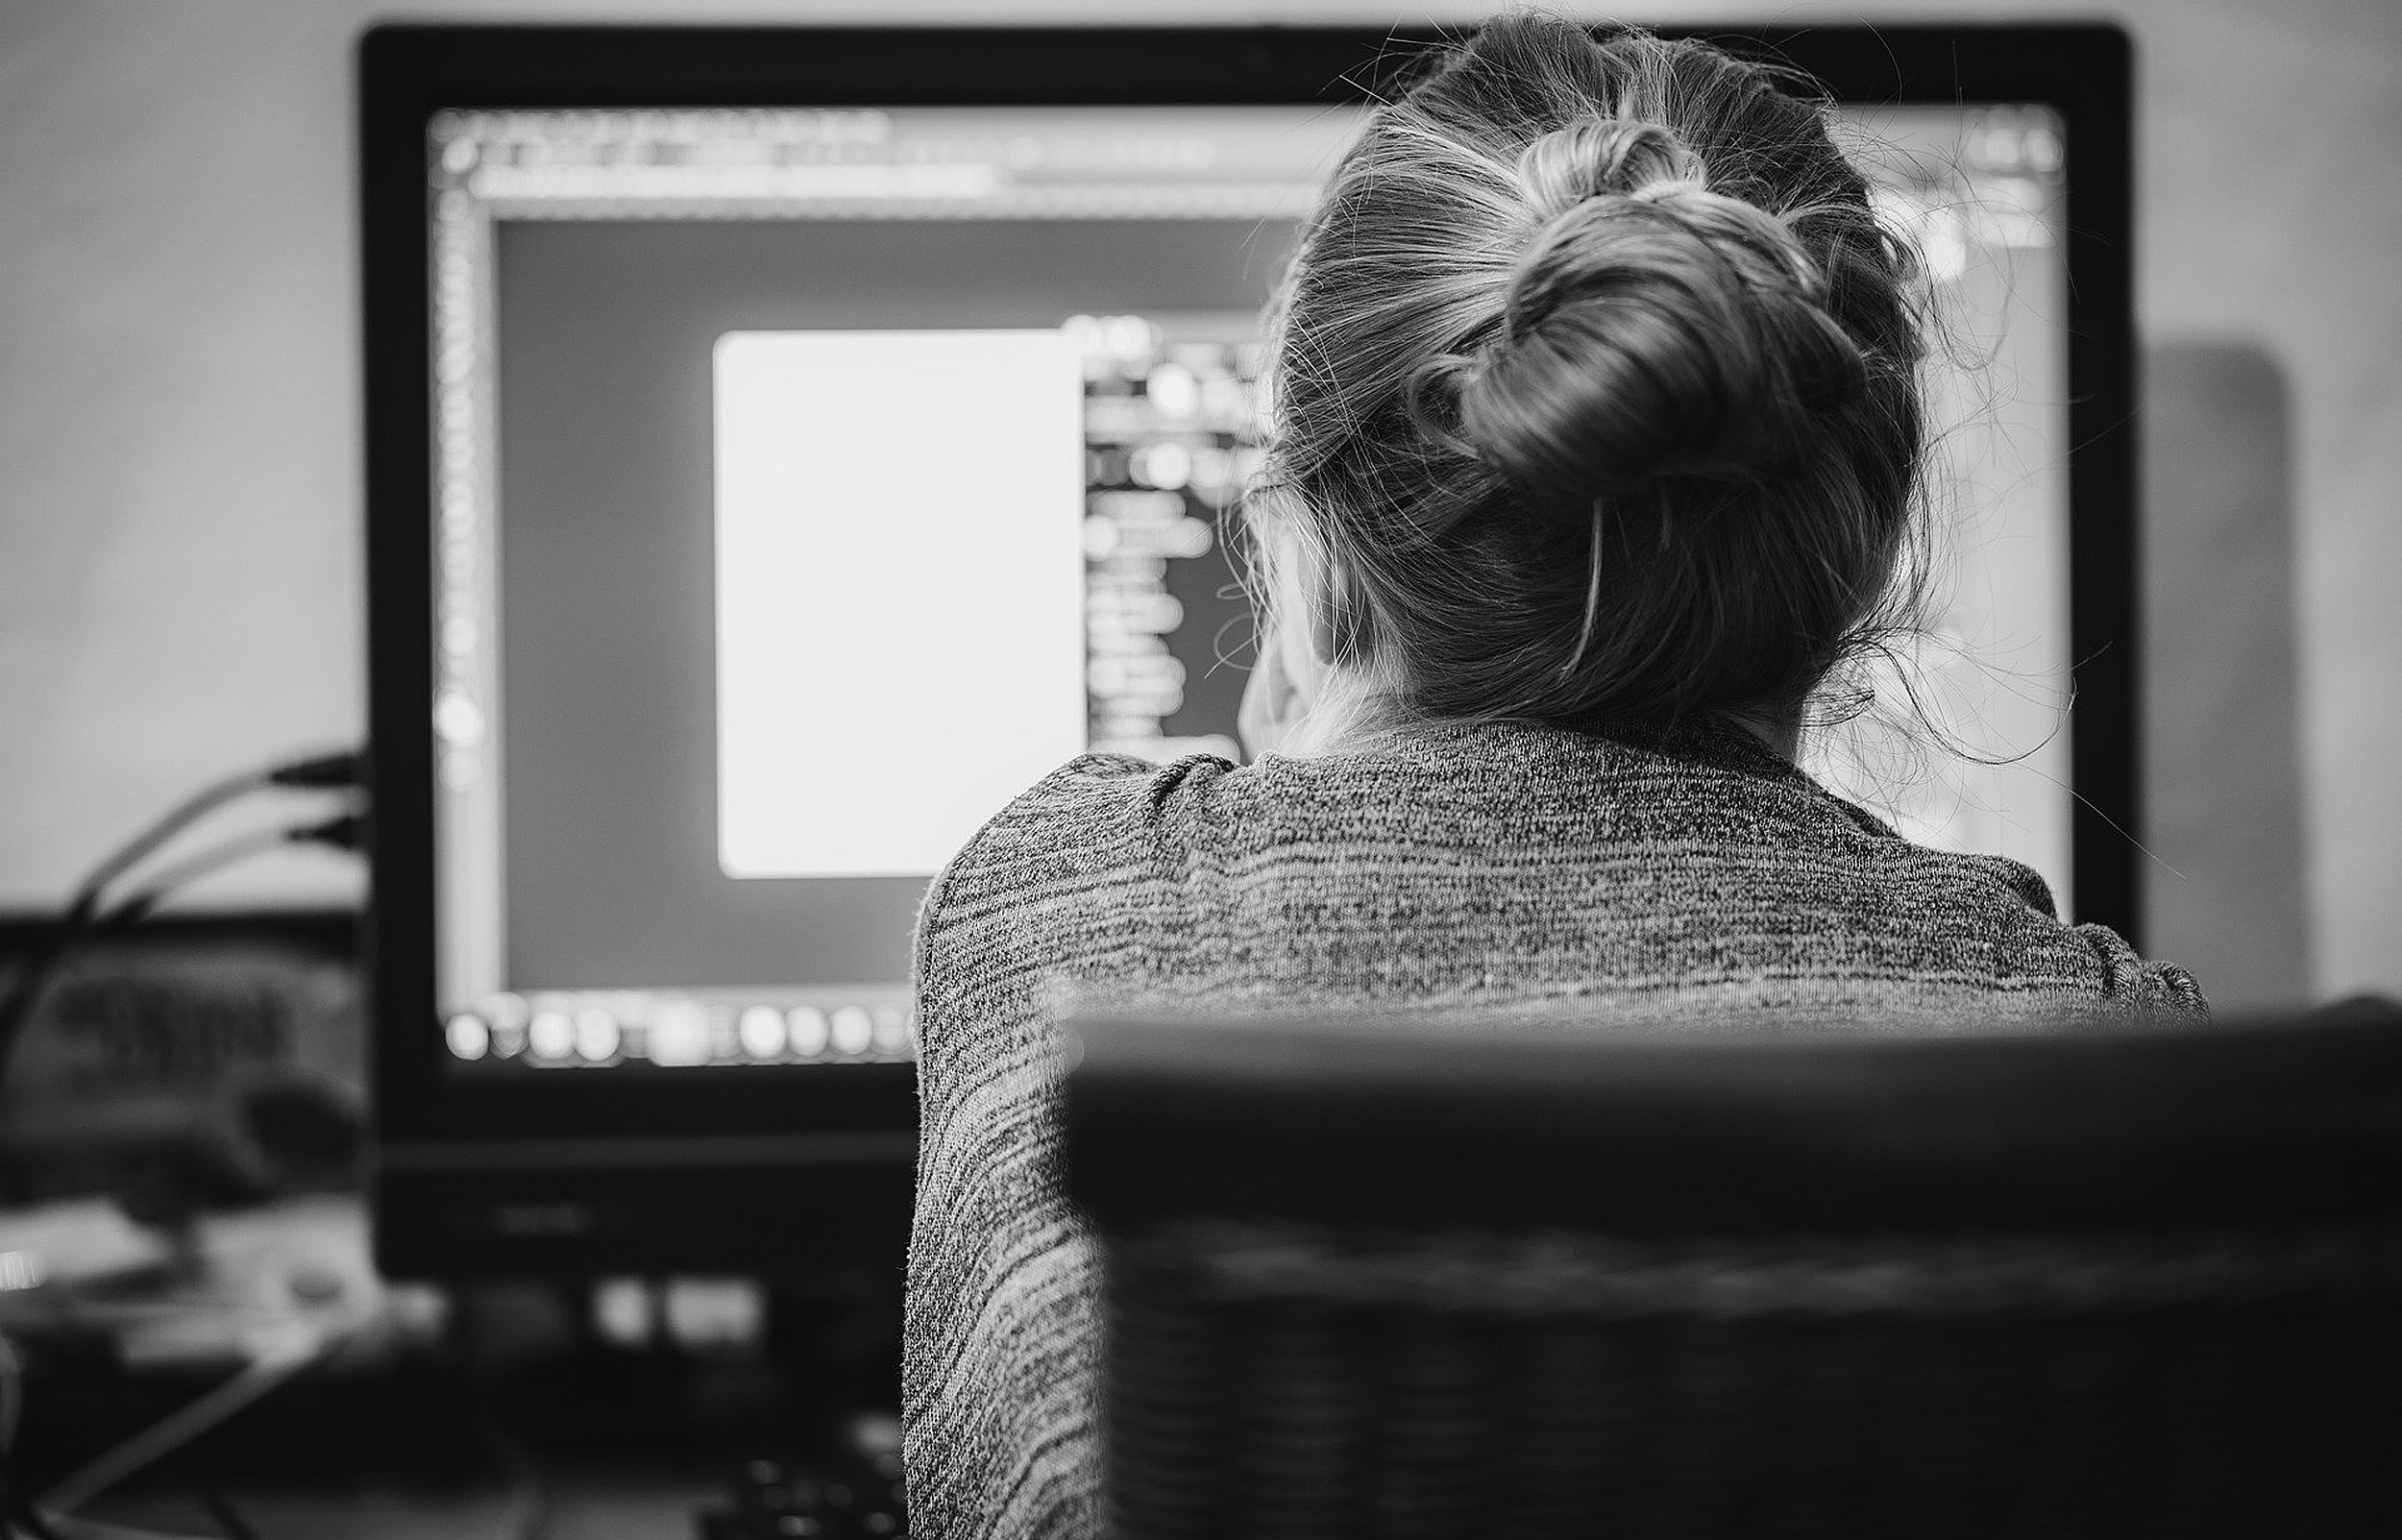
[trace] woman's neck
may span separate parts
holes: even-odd
[[[1801,726],[1798,713],[1768,714],[1745,712],[1726,712],[1726,719],[1742,728],[1787,763],[1799,763]]]

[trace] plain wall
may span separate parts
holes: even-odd
[[[0,910],[53,904],[106,847],[209,775],[358,737],[364,716],[352,47],[370,18],[1465,22],[1491,8],[1164,3],[1161,0],[1050,5],[540,3],[368,4],[337,0],[11,0],[0,11]],[[2170,461],[2149,463],[2179,504],[2148,508],[2146,593],[2152,597],[2151,951],[2191,962],[2224,1004],[2373,988],[2402,994],[2402,7],[2386,0],[2123,0],[2114,5],[1920,3],[1845,6],[1652,5],[1620,13],[1648,21],[2120,18],[2139,50],[2140,316]],[[254,867],[209,890],[217,903],[317,903],[356,891],[337,859],[301,854]]]

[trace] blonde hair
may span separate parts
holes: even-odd
[[[1915,263],[1872,213],[1865,181],[1829,139],[1826,104],[1794,76],[1703,44],[1624,31],[1600,38],[1564,20],[1522,12],[1489,23],[1371,117],[1305,232],[1275,306],[1267,475],[1251,512],[1309,553],[1319,635],[1383,715],[1448,720],[1672,720],[1707,711],[1794,712],[1835,663],[1884,631],[1884,601],[1912,529],[1924,436]]]

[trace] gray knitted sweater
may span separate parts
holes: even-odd
[[[1552,1012],[1599,1027],[1613,1019],[1739,1026],[1761,1017],[1917,1030],[1930,1015],[1965,1022],[2041,1014],[2206,1010],[2188,972],[2141,961],[2108,929],[2061,924],[2041,877],[2011,861],[1915,847],[1730,726],[1611,737],[1519,725],[1410,729],[1351,752],[1238,767],[1205,757],[1160,769],[1132,759],[1088,755],[1046,777],[988,823],[928,892],[917,959],[922,1131],[907,1295],[903,1417],[913,1533],[935,1538],[1097,1534],[1095,1257],[1060,1189],[1057,1018],[1078,1001],[1139,1001],[1239,1012],[1478,1008],[1497,1020]]]

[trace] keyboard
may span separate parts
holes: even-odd
[[[726,1498],[703,1507],[696,1516],[698,1540],[906,1540],[908,1532],[901,1462],[896,1448],[852,1451],[824,1460],[799,1462],[759,1457],[745,1462],[733,1476]]]

